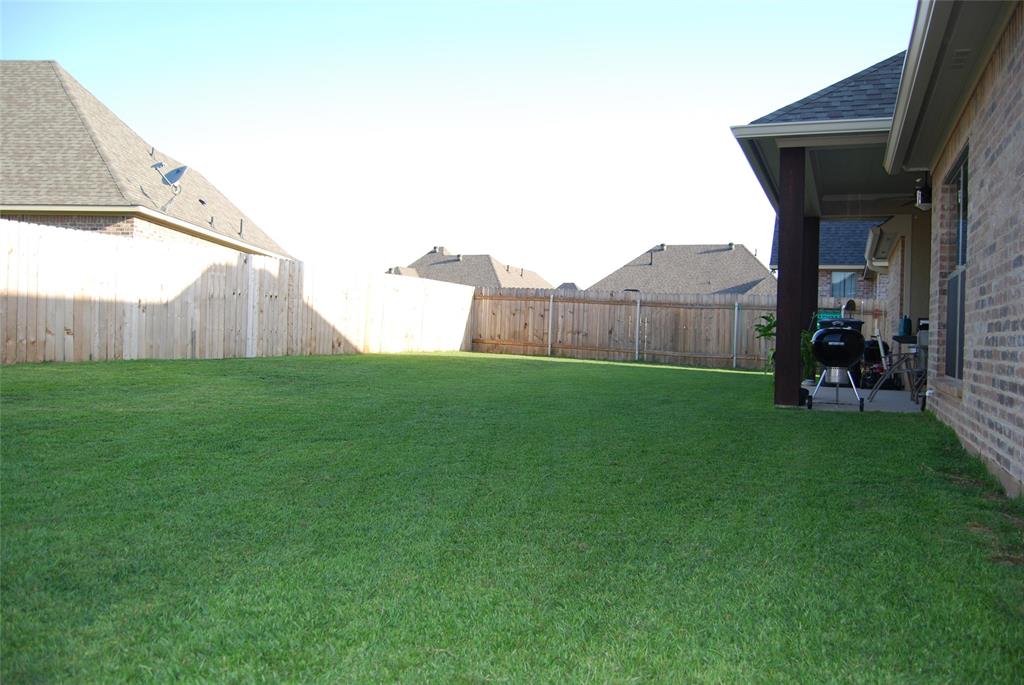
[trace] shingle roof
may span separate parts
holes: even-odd
[[[498,287],[551,289],[552,285],[533,271],[506,265],[489,255],[464,255],[452,254],[443,247],[437,247],[406,267],[397,267],[391,270],[392,273],[480,287]]]
[[[751,122],[752,124],[892,117],[894,109],[906,51],[897,54],[821,90]]]
[[[1,61],[0,66],[0,205],[88,206],[142,206],[257,247],[284,254],[284,250],[193,167],[180,181],[181,192],[176,196],[151,165],[163,161],[165,172],[183,164],[150,146],[54,61]]]
[[[775,280],[764,265],[760,262],[742,245],[735,245],[733,250],[729,245],[667,245],[654,247],[591,286],[586,290],[619,292],[626,289],[635,288],[647,293],[710,294],[775,294]]]
[[[867,219],[821,220],[819,230],[819,264],[858,267],[865,266],[865,251],[869,230],[885,222],[887,218],[871,218]],[[778,251],[779,225],[776,219],[771,252],[770,264],[773,269],[778,267]]]

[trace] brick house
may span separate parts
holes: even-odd
[[[248,253],[280,257],[287,254],[278,244],[195,169],[191,169],[147,143],[54,61],[0,61],[0,216],[16,221],[109,233],[147,239],[214,243]]]
[[[929,410],[955,430],[965,448],[981,457],[1012,495],[1024,488],[1024,135],[1024,3],[919,0],[908,50],[747,125],[733,127],[733,133],[779,216],[779,296],[775,404],[797,405],[800,378],[799,332],[817,291],[819,226],[826,220],[888,216],[889,220],[872,230],[865,248],[869,269],[884,270],[890,279],[887,297],[898,313],[930,319],[928,337]]]
[[[587,291],[620,292],[627,289],[636,289],[646,293],[742,295],[775,295],[775,279],[764,265],[741,243],[702,245],[673,245],[661,244],[653,247],[590,286]]]
[[[389,274],[424,278],[479,287],[552,289],[552,285],[538,274],[525,268],[506,265],[490,255],[453,254],[443,246],[437,246],[406,267],[394,267],[387,270]]]
[[[885,222],[884,218],[824,220],[820,223],[817,290],[819,298],[887,299],[888,274],[866,268],[865,244],[872,230]],[[774,271],[778,270],[778,223],[776,221],[769,266]]]

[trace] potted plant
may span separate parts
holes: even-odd
[[[763,340],[772,341],[775,339],[777,330],[777,322],[775,314],[770,313],[760,317],[762,323],[754,324],[755,338]],[[774,366],[775,352],[775,348],[770,348],[765,367],[765,372],[772,370]]]

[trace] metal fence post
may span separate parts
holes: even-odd
[[[636,325],[635,336],[635,361],[640,361],[640,318],[641,296],[640,292],[637,291]]]
[[[553,314],[554,292],[553,290],[549,299],[548,322],[548,335],[547,356],[552,356],[553,323]]]
[[[733,338],[732,343],[733,350],[732,351],[732,364],[733,368],[737,368],[738,333],[739,315],[739,303],[737,299],[734,306]]]

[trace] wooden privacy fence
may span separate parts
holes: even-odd
[[[482,352],[541,355],[610,360],[637,360],[707,367],[754,369],[764,368],[772,345],[756,338],[754,327],[763,315],[776,312],[776,296],[638,294],[634,292],[609,293],[605,292],[478,288],[474,297],[472,325],[472,351]],[[886,336],[883,303],[873,300],[857,300],[853,316],[864,320],[865,335],[872,334],[876,321]],[[846,300],[822,298],[819,307],[840,307]]]
[[[3,363],[151,358],[169,359],[452,350],[469,349],[468,322],[473,296],[472,287],[382,274],[357,276],[341,273],[334,267],[246,254],[212,244],[173,238],[163,242],[3,221],[0,230],[2,292],[0,296],[0,357]]]

